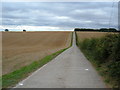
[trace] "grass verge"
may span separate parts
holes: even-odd
[[[73,31],[71,34],[71,39],[70,48],[72,46],[73,40]]]

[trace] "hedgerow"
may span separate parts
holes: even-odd
[[[90,60],[93,62],[95,62],[97,66],[101,67],[99,68],[103,68],[105,69],[100,71],[102,71],[102,74],[106,74],[104,76],[110,77],[108,78],[112,81],[109,82],[113,82],[114,81],[113,87],[117,87],[120,88],[120,34],[109,34],[104,37],[100,38],[85,39],[84,41],[80,42],[79,43],[77,39],[77,44],[81,49],[83,52],[88,58]]]

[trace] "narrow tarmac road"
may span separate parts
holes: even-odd
[[[106,88],[106,87],[100,76],[98,75],[96,71],[92,66],[91,64],[85,57],[76,45],[75,32],[73,35],[73,43],[72,47],[68,49],[59,55],[54,59],[52,61],[45,65],[41,68],[35,72],[30,76],[26,79],[19,83],[15,88]]]

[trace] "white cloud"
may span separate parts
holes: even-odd
[[[57,16],[54,18],[62,20],[69,19],[69,17],[63,16]]]

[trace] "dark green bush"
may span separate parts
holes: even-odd
[[[109,74],[111,78],[112,77],[116,82],[118,88],[119,87],[120,89],[120,61],[116,62],[111,62],[108,66],[108,71],[107,69],[108,72],[108,76]]]
[[[119,80],[120,74],[120,61],[116,62],[112,62],[108,65],[109,71],[108,71],[110,76],[115,77],[117,77]]]
[[[120,34],[118,35],[116,35],[115,38],[112,49],[112,52],[111,57],[113,61],[120,61]]]

